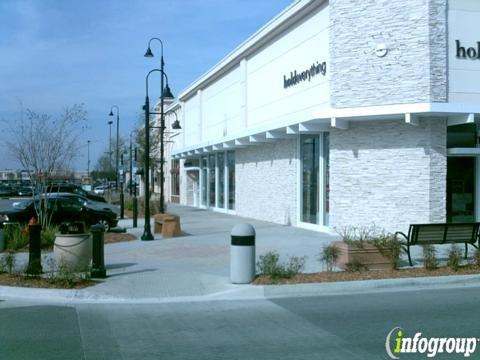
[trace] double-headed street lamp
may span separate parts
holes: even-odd
[[[161,76],[160,87],[161,94],[160,99],[160,165],[160,202],[159,213],[165,213],[164,204],[164,138],[165,125],[164,110],[164,99],[173,99],[174,97],[172,94],[168,85],[168,78],[164,70],[163,46],[163,42],[158,38],[154,37],[149,40],[147,50],[144,55],[146,57],[154,57],[153,53],[150,47],[152,40],[157,40],[161,44],[160,67]],[[164,75],[166,80],[166,85],[164,89]]]
[[[150,115],[148,91],[148,78],[151,73],[157,71],[161,73],[160,90],[160,146],[160,159],[161,163],[160,172],[160,213],[164,213],[164,132],[165,128],[164,109],[164,100],[174,98],[168,85],[168,78],[164,70],[163,47],[163,42],[158,38],[151,38],[148,43],[148,47],[144,57],[154,57],[150,45],[153,40],[159,41],[161,46],[160,69],[151,70],[146,77],[146,98],[144,107],[145,113],[145,170],[144,174],[145,180],[145,222],[144,233],[142,236],[142,240],[153,240],[153,236],[151,232],[150,221],[150,212],[149,201],[150,191],[149,187],[150,153],[150,136],[149,132],[150,126]],[[166,80],[166,85],[164,88],[164,76]]]

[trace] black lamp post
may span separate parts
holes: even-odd
[[[130,137],[129,156],[129,161],[130,159],[129,168],[129,190],[129,195],[132,196],[132,188],[133,176],[132,171],[133,173],[133,168],[132,147],[132,133],[130,133]]]
[[[88,140],[87,141],[87,177],[90,177],[90,142],[92,141]]]
[[[137,194],[137,181],[135,180],[135,182],[133,190],[133,227],[136,228],[137,226],[138,211]],[[134,156],[135,166],[137,163],[137,147],[135,147],[134,152]],[[136,180],[137,178],[137,174],[134,175],[136,175],[135,178]]]
[[[148,47],[146,53],[143,55],[146,57],[152,57],[154,56],[151,50],[150,45],[152,40],[156,40],[160,42],[161,46],[160,68],[161,76],[160,88],[161,92],[160,101],[160,165],[160,202],[159,213],[165,213],[164,204],[164,138],[165,125],[164,110],[164,99],[173,99],[174,97],[172,94],[168,85],[168,78],[164,71],[163,46],[163,42],[158,38],[151,38],[148,43]],[[166,85],[164,88],[164,75],[166,79]],[[150,154],[147,151],[146,155]],[[149,132],[146,130],[147,134]]]
[[[116,126],[116,159],[115,157],[116,165],[115,170],[116,186],[115,188],[117,192],[118,190],[119,184],[119,180],[118,176],[119,172],[119,125],[119,109],[117,105],[113,105],[109,114],[109,116],[114,116],[113,110],[115,107],[116,111],[116,115],[117,119]]]
[[[115,107],[116,111],[117,128],[116,135],[116,177],[116,191],[120,190],[119,189],[119,161],[120,161],[119,154],[119,109],[117,105],[113,105],[109,114],[109,116],[114,116],[113,110]],[[120,218],[123,219],[124,217],[124,200],[123,177],[123,169],[121,174],[120,175],[122,179],[120,186],[121,187],[120,192]]]
[[[112,169],[112,147],[111,138],[112,140],[111,131],[111,126],[113,122],[111,119],[109,122],[108,120],[109,130],[109,167],[108,171],[110,172]]]
[[[144,108],[145,114],[145,156],[144,165],[145,201],[145,219],[144,232],[141,238],[143,240],[153,240],[153,236],[151,232],[150,215],[150,206],[149,202],[150,196],[150,123],[150,114],[160,114],[161,118],[160,135],[161,151],[160,158],[161,156],[160,187],[161,191],[160,198],[160,212],[164,212],[163,201],[163,183],[164,173],[163,169],[164,145],[163,136],[165,127],[163,107],[163,98],[173,98],[173,96],[168,85],[168,78],[165,73],[165,72],[159,69],[153,69],[146,75],[146,95]],[[164,75],[165,76],[167,83],[161,95],[161,113],[150,112],[150,106],[148,92],[148,80],[151,73],[160,71],[162,78],[162,84]]]

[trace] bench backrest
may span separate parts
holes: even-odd
[[[411,224],[409,230],[409,244],[414,245],[440,244],[449,243],[467,243],[474,244],[477,240],[480,227],[480,223],[450,223],[446,224]]]

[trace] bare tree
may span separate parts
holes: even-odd
[[[72,161],[79,153],[82,138],[81,132],[86,124],[86,111],[83,104],[76,104],[65,109],[59,116],[54,118],[50,115],[37,113],[27,109],[24,115],[23,109],[19,120],[8,122],[9,134],[7,144],[12,157],[19,161],[25,171],[29,172],[35,195],[41,198],[39,202],[34,201],[39,221],[43,226],[48,226],[51,219],[47,209],[46,196],[51,180],[68,171]]]

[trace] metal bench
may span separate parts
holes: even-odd
[[[478,245],[475,245],[479,238],[480,223],[442,223],[438,224],[411,224],[407,235],[402,232],[395,232],[395,238],[399,235],[406,239],[406,243],[401,241],[403,249],[407,252],[410,266],[412,266],[410,251],[410,246],[417,245],[435,245],[461,243],[465,243],[465,258],[467,257],[468,251],[468,243],[478,249]]]

